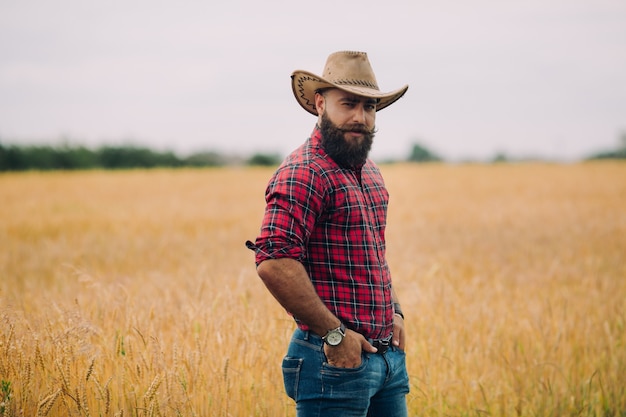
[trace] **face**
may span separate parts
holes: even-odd
[[[357,96],[338,89],[331,89],[316,95],[316,107],[319,115],[319,123],[322,134],[322,144],[327,153],[341,166],[351,168],[363,164],[366,160],[374,138],[376,109],[376,100]]]

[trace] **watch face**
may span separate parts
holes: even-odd
[[[333,331],[328,334],[326,341],[329,345],[334,346],[340,344],[343,338],[343,337],[339,331]]]

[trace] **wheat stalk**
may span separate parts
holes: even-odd
[[[37,408],[37,416],[46,416],[54,405],[54,404],[61,393],[62,389],[60,388],[55,391],[39,401]]]

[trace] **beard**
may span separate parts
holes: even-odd
[[[353,169],[362,166],[366,161],[373,142],[375,134],[375,129],[369,129],[365,126],[360,124],[354,124],[338,126],[333,123],[324,113],[321,117],[321,122],[320,129],[322,136],[321,144],[326,152],[340,167]],[[363,136],[361,140],[347,140],[344,134],[348,132],[360,132]]]

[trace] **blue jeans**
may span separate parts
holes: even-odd
[[[385,354],[362,353],[362,363],[359,367],[346,369],[334,367],[328,364],[323,349],[323,341],[315,334],[297,329],[294,333],[282,365],[284,382],[287,395],[296,401],[297,417],[330,417],[334,416],[349,417],[407,417],[406,395],[409,391],[409,383],[404,352],[394,347],[390,347]]]

